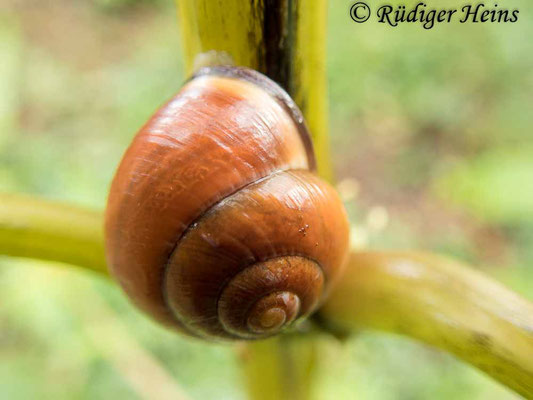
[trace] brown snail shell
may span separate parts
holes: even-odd
[[[136,136],[123,158],[111,187],[106,215],[106,245],[110,270],[133,301],[151,316],[190,335],[210,339],[254,339],[272,335],[315,310],[340,271],[347,253],[348,241],[348,224],[343,206],[333,188],[313,174],[315,163],[311,142],[300,111],[286,93],[272,81],[255,71],[234,67],[210,67],[202,70],[186,83],[177,95],[155,113]]]

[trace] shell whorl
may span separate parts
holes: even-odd
[[[348,230],[344,209],[333,189],[313,174],[314,160],[311,143],[300,112],[288,95],[272,81],[255,71],[231,67],[216,67],[202,70],[184,85],[181,91],[155,114],[139,132],[123,158],[112,185],[106,215],[106,246],[111,271],[134,302],[158,320],[194,336],[210,339],[250,339],[270,336],[315,309],[337,274],[346,255]]]

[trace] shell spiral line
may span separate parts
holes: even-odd
[[[314,174],[315,164],[311,141],[299,109],[286,93],[270,79],[252,70],[234,67],[210,67],[200,71],[185,84],[178,94],[156,112],[141,129],[126,152],[113,180],[106,210],[106,249],[110,271],[136,305],[161,322],[190,335],[213,340],[255,339],[270,336],[313,312],[324,298],[344,264],[348,249],[348,225],[345,211],[334,189]]]

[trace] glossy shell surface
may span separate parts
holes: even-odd
[[[186,83],[179,93],[158,111],[137,134],[122,160],[111,187],[106,215],[106,246],[110,270],[133,301],[146,312],[162,322],[192,335],[207,338],[245,339],[268,336],[290,322],[313,311],[339,270],[347,251],[348,226],[342,205],[333,189],[313,174],[314,161],[305,126],[297,108],[283,91],[267,78],[255,72],[241,69],[213,68],[202,72]],[[254,277],[244,271],[255,269]]]

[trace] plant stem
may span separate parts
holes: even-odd
[[[276,0],[249,2],[233,0],[215,2],[207,0],[181,0],[177,2],[187,73],[191,73],[198,68],[206,65],[229,64],[250,67],[263,73],[281,85],[297,103],[305,118],[313,139],[319,174],[326,179],[332,180],[329,148],[325,62],[327,4],[325,0],[310,2],[287,0]],[[310,395],[311,375],[315,345],[308,343],[303,347],[301,340],[274,339],[263,343],[254,342],[247,345],[248,356],[243,368],[251,399],[307,399]],[[287,365],[291,365],[292,373],[288,375]]]
[[[264,73],[283,87],[291,96],[302,110],[312,136],[318,163],[318,173],[329,181],[332,177],[329,147],[327,97],[326,62],[326,24],[327,2],[323,0],[308,2],[289,0],[277,0],[245,2],[238,0],[217,1],[203,0],[178,0],[177,4],[186,68],[188,74],[203,66],[221,64],[231,64],[249,67]]]
[[[361,252],[352,254],[346,274],[321,310],[319,316],[322,321],[334,328],[351,331],[369,327],[412,337],[449,352],[482,370],[505,385],[528,398],[533,397],[533,304],[480,273],[452,260],[434,255],[411,252],[397,253]]]
[[[319,320],[332,330],[343,331],[348,334],[363,328],[371,328],[409,336],[445,350],[484,371],[510,388],[527,397],[533,397],[533,305],[495,281],[455,261],[435,255],[410,252],[399,253],[375,252],[353,252],[346,273],[319,312]],[[65,262],[98,272],[106,273],[103,245],[101,213],[21,196],[0,194],[0,254]],[[312,369],[315,362],[313,337],[300,339],[293,336],[251,343],[244,352],[244,371],[252,399],[263,399],[271,392],[270,399],[281,399],[277,395],[280,391],[288,396],[296,392],[308,397],[312,379]],[[266,385],[277,389],[260,391]],[[262,377],[269,377],[268,385]],[[286,374],[288,364],[291,372]]]
[[[240,352],[245,379],[250,397],[256,400],[284,399],[297,400],[304,400],[310,398],[312,393],[313,373],[317,360],[317,342],[314,337],[306,336],[285,335],[243,346]],[[307,385],[301,385],[303,381]]]
[[[103,242],[103,220],[102,213],[56,203],[35,199],[20,195],[0,194],[0,254],[57,261],[66,263],[102,273],[107,274]]]

